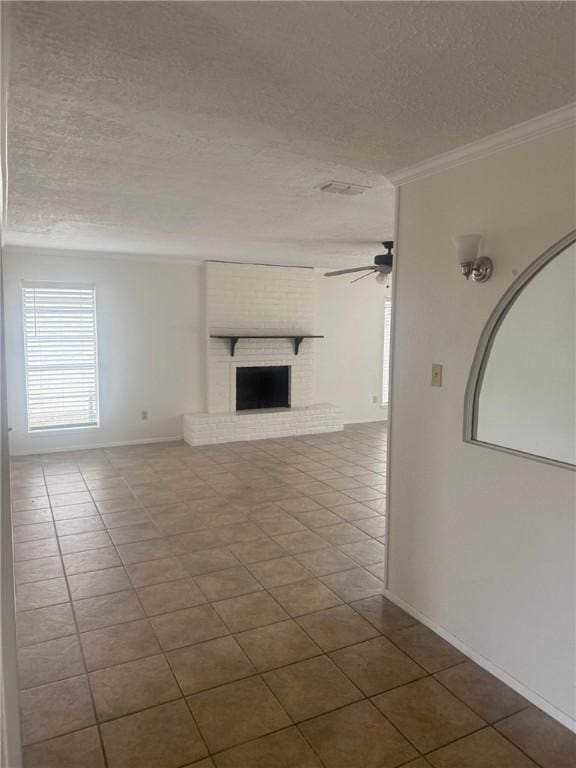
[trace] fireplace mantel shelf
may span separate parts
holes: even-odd
[[[299,349],[301,344],[304,339],[312,339],[325,338],[321,335],[289,334],[216,334],[211,334],[209,338],[228,339],[230,342],[230,355],[234,356],[236,345],[239,339],[292,339],[294,343],[294,354],[298,355]]]

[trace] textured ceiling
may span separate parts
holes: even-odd
[[[99,2],[9,2],[10,29],[8,243],[324,266],[362,263],[378,250],[378,241],[393,234],[393,195],[385,174],[575,101],[575,4],[550,2],[319,2]],[[361,197],[342,197],[319,192],[317,186],[333,178],[374,187]]]

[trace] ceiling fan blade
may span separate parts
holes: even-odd
[[[369,270],[373,271],[375,267],[372,264],[371,266],[361,267],[346,269],[335,271],[325,273],[324,276],[334,276],[343,274],[347,274],[356,272]]]
[[[350,284],[352,284],[366,277],[370,276],[370,273],[366,273],[366,274],[360,276],[351,281]],[[375,271],[374,269],[373,272]]]

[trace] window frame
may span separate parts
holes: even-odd
[[[97,299],[97,289],[95,284],[89,283],[58,281],[30,280],[22,280],[21,287],[22,334],[24,357],[25,400],[26,420],[26,431],[29,436],[53,434],[64,432],[92,430],[100,430],[101,426],[100,417],[101,413],[100,400],[100,366]],[[94,341],[94,364],[96,405],[96,422],[92,424],[74,424],[66,425],[34,427],[30,425],[28,345],[26,331],[26,305],[24,295],[25,290],[31,288],[50,289],[91,290],[93,295]]]

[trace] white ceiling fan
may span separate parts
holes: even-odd
[[[323,275],[328,277],[359,272],[365,272],[367,273],[351,281],[351,284],[372,274],[376,274],[376,278],[378,282],[387,282],[393,266],[393,255],[392,250],[394,245],[394,241],[385,241],[382,243],[387,252],[380,254],[374,257],[374,264],[369,266],[351,268],[328,272]]]

